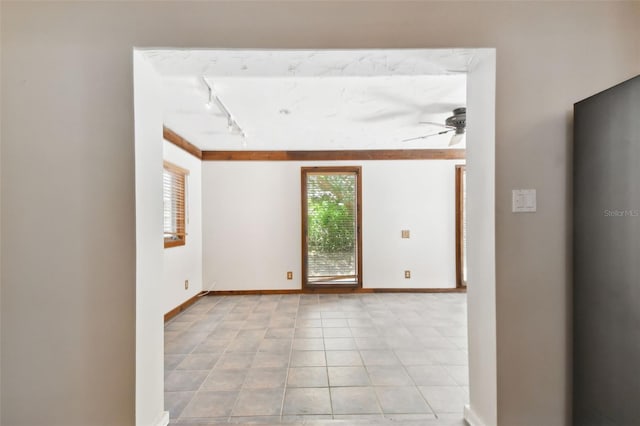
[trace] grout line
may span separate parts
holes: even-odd
[[[295,333],[298,315],[300,307],[300,297],[298,297],[298,303],[296,311],[295,311],[293,327],[293,335],[291,339],[291,345],[289,353],[289,359],[286,368],[286,373],[284,382],[283,393],[281,404],[280,413],[280,421],[282,424],[284,413],[284,409],[286,394],[288,386],[288,381],[289,373],[291,366],[292,357],[293,351],[293,345],[295,337]]]

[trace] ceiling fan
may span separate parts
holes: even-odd
[[[428,124],[442,127],[446,129],[442,131],[417,137],[402,140],[405,142],[421,139],[425,139],[434,136],[448,133],[455,132],[452,137],[449,143],[449,147],[455,145],[461,142],[464,136],[466,127],[466,107],[458,107],[453,110],[453,115],[447,118],[444,124],[433,122],[420,122],[420,124]]]

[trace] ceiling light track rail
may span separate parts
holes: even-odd
[[[246,139],[246,133],[241,127],[233,116],[229,110],[216,93],[214,92],[213,87],[206,78],[207,77],[202,76],[202,80],[208,90],[208,101],[206,105],[209,110],[215,104],[221,112],[221,113],[225,115],[227,119],[228,127],[229,131],[237,133]]]

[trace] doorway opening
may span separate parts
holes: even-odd
[[[433,56],[433,64],[420,60],[413,66],[402,67],[407,61],[396,62],[388,60],[389,54],[410,55],[412,50],[390,49],[373,52],[373,72],[378,59],[393,67],[394,75],[405,70],[408,82],[413,71],[429,75],[468,73],[468,88],[467,105],[470,115],[467,135],[472,144],[467,148],[468,186],[468,254],[470,290],[467,295],[469,332],[468,340],[469,348],[469,388],[470,404],[463,415],[472,422],[481,417],[489,424],[495,423],[496,408],[495,275],[495,154],[494,150],[495,104],[495,49],[418,49],[417,56],[421,58]],[[158,297],[157,283],[162,280],[163,258],[162,248],[162,196],[161,179],[162,149],[159,143],[164,120],[162,107],[163,75],[170,75],[172,61],[153,62],[159,51],[136,49],[134,55],[136,158],[136,227],[137,263],[136,296],[137,300],[136,407],[140,417],[146,413],[156,413],[162,408],[163,370],[162,302]],[[360,113],[355,119],[360,121],[353,129],[358,131],[380,125],[386,120],[385,109],[372,116]],[[272,66],[261,78],[274,83],[274,92],[282,81],[271,77],[284,73],[304,71],[304,67]],[[333,79],[323,79],[330,82],[362,72],[359,67],[325,67],[320,71],[340,73]],[[311,133],[304,127],[278,126],[289,133],[296,128],[305,130],[293,141],[307,140],[317,144],[319,139],[334,142],[330,135],[318,135],[315,139],[307,137]],[[263,88],[264,82],[257,79],[238,78],[233,81],[251,94],[255,94],[252,83]],[[381,149],[386,147],[361,136],[350,140],[361,148]],[[407,144],[398,136],[379,135],[382,144],[398,143],[395,149],[407,150]],[[301,117],[288,108],[273,109],[280,119]],[[286,56],[286,51],[275,51],[264,63],[268,66],[280,64],[272,58]],[[235,209],[228,214],[241,218],[252,213],[252,209]],[[204,128],[200,131],[212,141],[217,129]],[[395,103],[397,92],[387,96],[383,89],[379,97]],[[236,138],[227,143],[246,149],[246,144]],[[280,188],[290,188],[291,179],[278,180]],[[216,144],[214,148],[206,148],[202,151],[232,149],[227,146]],[[197,83],[202,79],[194,77],[192,93],[200,93]],[[211,114],[232,125],[227,114]],[[360,54],[346,50],[333,53],[339,56]],[[179,111],[182,116],[191,116],[192,110],[184,108]],[[240,70],[261,69],[239,63]],[[260,236],[266,227],[251,232],[252,237]],[[233,126],[229,126],[236,136],[245,136]],[[263,148],[257,144],[266,139],[256,138],[255,150]],[[299,254],[299,236],[295,235],[296,250]],[[386,128],[407,131],[400,126],[386,126]],[[424,111],[420,108],[410,108],[409,113]],[[239,180],[233,185],[256,183]],[[202,109],[210,105],[203,96]],[[303,87],[306,81],[296,81],[297,87]],[[234,275],[245,271],[240,268],[234,268]],[[264,134],[279,137],[279,131]],[[358,149],[339,145],[338,149]],[[323,126],[328,129],[335,129],[341,126]],[[396,227],[399,231],[404,224],[397,223]],[[267,167],[255,161],[256,167]],[[401,114],[398,119],[412,116]],[[207,281],[203,289],[213,284]],[[371,245],[366,239],[368,253]],[[179,51],[175,56],[184,57]],[[293,148],[279,147],[286,151]],[[319,55],[309,56],[317,60]]]
[[[362,246],[361,225],[362,221],[361,194],[361,167],[303,167],[301,172],[302,176],[301,188],[302,216],[302,260],[303,288],[362,287]]]

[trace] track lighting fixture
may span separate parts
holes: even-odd
[[[233,117],[230,112],[226,106],[221,100],[214,92],[211,84],[207,80],[203,75],[202,80],[208,90],[208,101],[205,105],[206,109],[211,109],[214,103],[218,107],[221,112],[226,116],[227,120],[228,130],[231,132],[235,132],[244,138],[246,138],[246,134]]]

